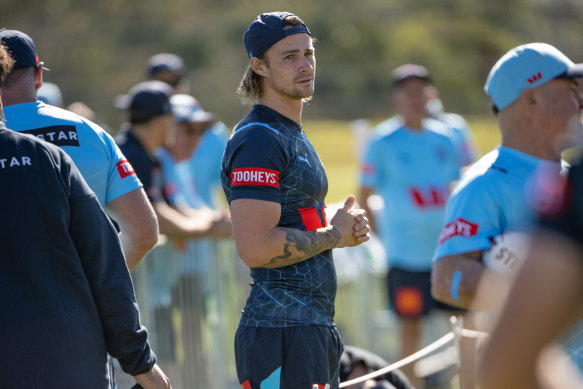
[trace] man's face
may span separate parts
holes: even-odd
[[[395,102],[395,107],[398,114],[402,116],[405,120],[412,119],[420,119],[426,116],[427,95],[426,90],[427,85],[426,81],[420,78],[410,78],[401,82],[394,94]]]
[[[580,144],[583,139],[583,125],[581,122],[581,111],[583,107],[583,100],[581,96],[581,86],[580,84],[583,79],[555,79],[546,83],[539,88],[543,96],[543,100],[544,104],[542,113],[547,118],[549,125],[549,129],[557,137],[557,141],[560,142],[560,149],[570,147],[576,144]]]
[[[302,33],[289,36],[281,40],[274,45],[265,53],[264,62],[266,66],[263,76],[263,84],[264,92],[269,89],[292,100],[299,100],[311,97],[314,92],[315,69],[316,69],[315,51],[311,37],[307,33]]]

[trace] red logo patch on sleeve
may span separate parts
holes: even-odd
[[[479,227],[478,224],[473,223],[466,220],[462,218],[458,218],[453,221],[447,224],[443,229],[440,235],[438,242],[441,243],[455,236],[470,237],[476,235]]]
[[[280,172],[273,170],[261,168],[239,168],[232,171],[231,176],[231,186],[244,185],[255,185],[279,188],[279,180]]]
[[[135,172],[131,164],[126,160],[121,160],[116,163],[116,166],[119,174],[122,179],[135,174]]]

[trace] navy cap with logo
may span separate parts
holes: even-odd
[[[424,80],[422,81],[430,82],[430,78],[429,71],[423,66],[415,64],[405,64],[398,67],[392,71],[393,86],[397,86],[406,80],[414,78]]]
[[[129,91],[126,108],[128,110],[131,123],[142,123],[150,120],[158,116],[164,115],[172,113],[170,101],[173,91],[169,85],[164,82],[152,80],[154,81],[145,81],[136,85]]]
[[[261,57],[269,48],[282,39],[288,36],[300,33],[304,33],[311,35],[309,30],[302,21],[301,25],[284,28],[283,24],[285,19],[291,16],[297,16],[288,12],[272,12],[258,15],[245,32],[244,35],[244,44],[249,58],[256,57]]]
[[[2,44],[6,47],[12,58],[15,62],[12,69],[18,69],[22,68],[35,67],[41,64],[33,40],[25,33],[15,30],[2,29],[0,32],[0,37]]]

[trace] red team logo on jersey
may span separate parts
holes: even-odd
[[[466,220],[462,218],[457,218],[457,219],[447,224],[443,229],[440,235],[438,243],[441,243],[455,236],[468,237],[475,236],[479,228],[478,224],[473,223]]]
[[[268,169],[260,168],[239,168],[233,170],[231,174],[231,186],[244,185],[255,185],[279,188],[279,178],[280,172]]]
[[[121,160],[116,163],[116,166],[119,174],[122,179],[131,175],[132,175],[136,174],[131,164],[126,160]]]

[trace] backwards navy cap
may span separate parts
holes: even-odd
[[[160,81],[152,80],[154,81],[144,81],[134,86],[129,92],[126,109],[128,109],[131,123],[142,123],[161,115],[172,113],[170,101],[173,91],[169,85]]]
[[[2,44],[6,47],[12,58],[15,62],[12,69],[18,69],[22,68],[35,67],[41,64],[33,41],[28,35],[22,32],[15,30],[2,29],[0,32],[0,37]]]
[[[258,15],[245,32],[244,37],[244,44],[249,58],[256,57],[261,57],[269,48],[282,39],[288,36],[300,33],[304,33],[311,35],[309,30],[302,21],[302,25],[289,27],[284,29],[283,23],[286,18],[292,16],[297,16],[288,12],[272,12]]]

